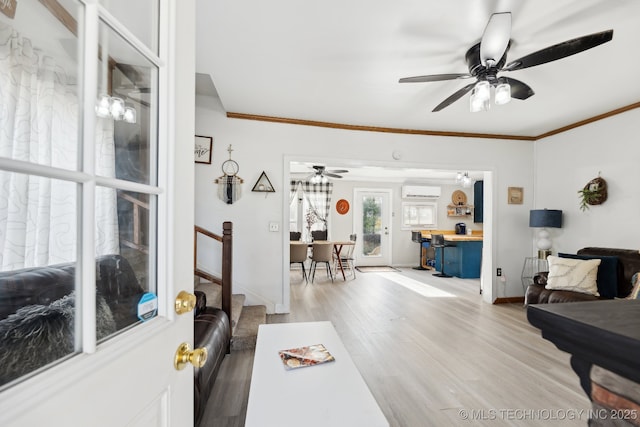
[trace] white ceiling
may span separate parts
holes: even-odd
[[[295,0],[243,1],[197,0],[197,72],[210,76],[226,112],[355,125],[418,130],[536,136],[640,101],[640,57],[638,53],[640,4],[638,0],[404,0],[389,1],[353,0],[326,0],[322,2],[300,2]],[[469,113],[468,95],[436,114],[430,111],[440,102],[473,80],[398,84],[398,78],[417,75],[468,72],[464,57],[465,52],[479,40],[492,12],[512,12],[512,42],[507,62],[554,44],[585,35],[610,29],[614,30],[612,41],[577,55],[539,66],[503,74],[523,81],[533,88],[535,95],[524,101],[516,100],[482,113]]]

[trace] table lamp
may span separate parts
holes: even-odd
[[[562,210],[554,210],[542,209],[540,210],[530,210],[529,227],[542,229],[538,232],[537,246],[539,259],[546,259],[551,252],[552,243],[550,239],[550,235],[546,228],[562,228]]]

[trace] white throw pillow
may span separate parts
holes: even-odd
[[[547,260],[549,265],[549,270],[547,282],[545,288],[552,290],[564,290],[590,294],[595,296],[599,296],[596,278],[601,259],[582,260],[566,258],[562,258],[554,256],[548,256]]]

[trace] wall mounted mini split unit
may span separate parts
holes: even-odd
[[[402,185],[402,198],[436,198],[440,197],[441,193],[441,187],[432,186],[414,185]]]

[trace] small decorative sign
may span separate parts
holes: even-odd
[[[195,157],[195,162],[200,163],[211,164],[212,156],[212,137],[195,135],[195,149],[194,153]]]
[[[150,319],[156,316],[157,312],[158,304],[158,299],[156,295],[152,293],[144,293],[139,302],[137,308],[137,315],[140,320],[145,321]]]
[[[521,187],[508,187],[508,204],[522,204],[523,202],[523,188]]]
[[[17,0],[0,0],[0,12],[1,12],[5,15],[11,19],[13,19],[15,15],[17,4]]]

